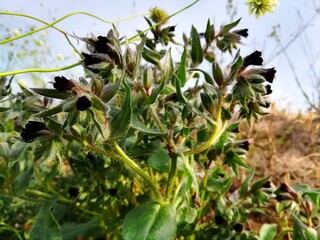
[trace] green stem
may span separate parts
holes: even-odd
[[[74,204],[74,201],[61,196],[60,195],[57,201],[59,203],[68,205],[74,205],[74,206],[76,208],[85,213],[95,216],[100,216],[101,214],[96,212],[81,208],[81,207],[75,205]],[[49,194],[37,190],[31,189],[27,189],[26,192],[27,194],[44,199],[52,199],[53,196]]]
[[[191,7],[196,4],[196,3],[200,1],[201,0],[197,0],[193,2],[185,7],[174,13],[170,15],[169,16],[158,23],[148,28],[143,31],[140,32],[132,37],[128,39],[129,42],[142,35],[152,29],[163,24],[163,22],[165,22],[172,17],[179,14],[180,13]]]
[[[0,72],[0,77],[8,76],[12,75],[16,75],[25,73],[36,72],[56,72],[65,70],[70,69],[82,64],[82,62],[78,62],[64,67],[56,68],[41,69],[37,68],[25,69],[13,71],[7,72]]]
[[[160,192],[156,186],[154,184],[148,175],[131,159],[120,147],[116,142],[117,141],[112,141],[112,143],[115,149],[119,154],[122,158],[121,158],[125,164],[129,166],[140,175],[154,192],[157,199],[160,204],[164,204],[164,201]]]
[[[275,240],[279,240],[283,239],[284,235],[288,233],[293,232],[293,229],[291,228],[286,228],[284,229],[283,229],[279,235],[279,236],[276,237]]]
[[[215,120],[218,124],[215,126],[211,136],[210,136],[209,140],[202,145],[199,146],[193,149],[187,151],[183,153],[183,154],[187,156],[189,155],[193,155],[197,153],[199,153],[209,148],[216,143],[225,130],[227,125],[227,121],[223,121],[222,123],[221,117],[222,111],[223,97],[220,95],[219,97],[217,109],[217,113],[215,117]]]
[[[166,198],[168,202],[170,202],[172,198],[172,196],[174,185],[176,172],[177,164],[177,159],[178,155],[176,154],[174,154],[171,159],[171,166],[169,175],[168,180],[166,195]]]
[[[23,17],[29,18],[42,23],[46,25],[46,26],[36,29],[33,30],[29,32],[15,37],[4,40],[0,42],[0,45],[17,40],[22,38],[44,30],[48,28],[53,28],[58,31],[64,34],[68,34],[67,33],[60,29],[54,26],[55,25],[60,22],[74,15],[86,15],[97,19],[103,22],[108,23],[115,23],[120,22],[136,17],[140,15],[145,15],[143,14],[138,14],[127,17],[126,18],[113,21],[106,20],[99,17],[93,14],[91,14],[87,12],[73,12],[66,15],[62,17],[51,23],[46,22],[40,19],[30,15],[20,13],[10,12],[0,12],[0,14],[5,15],[9,15]]]
[[[201,145],[193,149],[183,152],[183,154],[187,156],[189,155],[193,155],[197,153],[203,152],[205,150],[209,148],[216,143],[225,130],[226,128],[227,123],[225,120],[221,125],[221,123],[217,126],[215,126],[211,136],[208,141]]]

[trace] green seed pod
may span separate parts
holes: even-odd
[[[130,77],[134,77],[133,76],[135,72],[136,64],[136,54],[132,49],[128,47],[126,53],[126,72]]]
[[[151,86],[154,79],[153,72],[153,71],[151,67],[147,67],[144,69],[143,76],[143,85],[146,90],[148,90]]]

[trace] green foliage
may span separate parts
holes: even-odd
[[[254,181],[254,169],[247,165],[246,154],[249,147],[249,141],[239,140],[236,133],[240,120],[245,119],[250,123],[253,118],[258,119],[265,114],[266,95],[270,94],[270,89],[276,70],[262,68],[262,52],[256,51],[242,58],[238,45],[242,37],[247,37],[247,29],[234,30],[241,19],[218,28],[209,21],[201,31],[192,26],[190,36],[184,35],[184,44],[175,42],[175,27],[165,25],[170,17],[160,9],[154,8],[150,18],[145,18],[150,27],[149,32],[138,31],[139,42],[133,48],[131,40],[122,40],[115,26],[105,36],[78,38],[87,44],[87,51],[81,54],[81,63],[86,70],[86,76],[74,81],[60,75],[54,78],[53,88],[30,88],[21,85],[19,93],[11,93],[11,79],[1,78],[0,114],[0,213],[3,219],[0,225],[0,237],[6,239],[76,239],[80,238],[109,239],[216,239],[277,239],[290,232],[295,239],[316,239],[320,197],[320,192],[305,186],[292,187],[282,184],[278,189],[268,181],[270,177]],[[253,213],[266,213],[266,205],[277,199],[276,210],[280,218],[294,219],[293,226],[282,225],[280,229],[272,224],[264,224],[258,233],[250,229],[247,223]],[[216,55],[217,51],[231,54],[234,59],[224,69]],[[181,56],[176,61],[172,51],[180,47]],[[202,67],[209,62],[209,71]]]

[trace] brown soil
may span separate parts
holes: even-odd
[[[250,148],[247,157],[248,164],[256,168],[256,174],[258,178],[271,176],[271,181],[277,186],[284,182],[292,186],[300,184],[306,184],[313,188],[320,188],[320,117],[312,113],[298,114],[294,114],[283,111],[272,110],[270,114],[263,117],[260,121],[252,123],[250,128],[247,123],[240,124],[240,132],[242,138],[249,139],[250,143]]]

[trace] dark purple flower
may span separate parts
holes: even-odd
[[[261,187],[264,188],[270,188],[271,186],[271,185],[270,181],[268,181]]]
[[[115,196],[116,195],[118,190],[115,188],[111,188],[109,189],[109,193],[111,196]]]
[[[75,84],[71,81],[67,79],[63,76],[58,76],[54,78],[55,82],[53,85],[54,88],[59,91],[64,92],[70,90],[74,87],[75,87]]]
[[[236,145],[240,148],[241,148],[247,151],[249,150],[249,144],[250,146],[249,141],[245,140],[247,141],[242,141],[237,143]]]
[[[243,59],[243,66],[244,68],[250,65],[257,65],[261,66],[263,62],[263,60],[261,56],[262,53],[261,52],[256,50],[256,51],[247,56]]]
[[[233,33],[239,35],[243,37],[248,37],[248,29],[239,29],[241,30],[237,30],[233,31]]]
[[[267,109],[272,105],[268,102],[263,103],[265,104],[261,103],[259,103],[259,107],[260,106]]]
[[[265,88],[266,89],[266,93],[263,95],[269,95],[273,92],[271,88],[271,85],[266,85]]]
[[[21,135],[21,140],[27,142],[32,142],[38,137],[48,135],[49,132],[50,134],[49,130],[43,122],[33,121],[29,121],[25,126],[25,128],[23,128],[20,137]]]
[[[103,61],[102,59],[97,57],[90,54],[84,53],[82,53],[82,54],[84,58],[84,65],[87,66],[88,66],[100,63]]]
[[[278,202],[284,201],[287,200],[293,200],[294,199],[291,195],[285,194],[277,194],[275,198]]]
[[[95,43],[95,48],[94,48],[96,53],[103,53],[108,55],[114,62],[114,63],[118,65],[120,63],[120,59],[118,54],[114,48],[112,46],[108,37],[98,36],[98,40]]]
[[[243,229],[243,225],[239,223],[236,223],[233,227],[233,228],[235,231],[240,233],[240,231],[241,233]]]
[[[273,82],[275,75],[276,71],[275,68],[271,68],[267,69],[264,69],[260,75],[264,77],[266,81],[270,82],[268,83],[273,83]]]
[[[68,192],[71,198],[72,197],[73,198],[77,198],[80,192],[78,187],[72,186],[71,186],[68,191]]]
[[[170,26],[169,28],[169,32],[174,32],[175,31],[175,27],[177,26]]]
[[[215,224],[218,225],[222,225],[225,221],[223,217],[218,215],[216,216],[215,217]]]
[[[88,100],[87,96],[82,96],[80,97],[79,97],[76,103],[76,107],[79,111],[83,111],[91,107],[91,103],[89,99]]]

